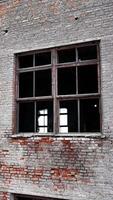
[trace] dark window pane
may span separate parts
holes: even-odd
[[[81,93],[97,93],[98,91],[98,85],[97,70],[97,66],[85,66],[83,67],[78,67],[78,92]]]
[[[33,67],[33,55],[26,55],[24,56],[20,56],[19,59],[19,68],[22,68]]]
[[[33,73],[31,72],[28,72],[24,73],[20,73],[19,78],[19,96],[20,98],[25,97],[32,97],[33,95]]]
[[[70,62],[74,62],[76,60],[75,49],[73,48],[69,49],[61,50],[58,51],[58,63],[63,63]]]
[[[59,118],[59,132],[64,133],[73,132],[77,132],[78,128],[77,129],[78,125],[77,110],[77,102],[75,101],[69,100],[71,101],[61,101],[60,103]]]
[[[46,197],[19,197],[15,199],[14,197],[14,200],[64,200],[62,199],[52,198],[48,197],[50,198]]]
[[[100,130],[100,122],[99,107],[99,100],[97,99],[84,99],[86,100],[81,100],[80,103],[80,128],[81,132],[99,132]]]
[[[34,200],[34,198],[22,197],[20,197],[18,198],[14,200]],[[37,198],[37,200],[38,200],[38,199]]]
[[[44,53],[39,53],[35,55],[35,66],[44,65],[52,64],[51,63],[51,52],[42,52]]]
[[[58,69],[58,93],[59,95],[74,94],[76,93],[76,69],[71,67],[72,68],[62,68]]]
[[[37,115],[36,122],[36,126],[37,124],[36,130],[37,132],[42,133],[53,132],[53,103],[49,101],[40,101],[42,102],[37,102],[36,117]]]
[[[45,70],[41,71],[36,71],[35,74],[35,95],[38,96],[47,96],[51,95],[51,70]]]
[[[78,48],[78,57],[79,61],[85,60],[96,59],[97,57],[97,46],[85,46],[87,47],[82,47]]]
[[[20,103],[19,106],[19,132],[34,132],[34,103],[30,102],[31,103]]]

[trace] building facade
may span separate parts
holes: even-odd
[[[33,0],[2,0],[0,3],[0,200],[84,200],[88,199],[93,200],[113,200],[113,0]]]

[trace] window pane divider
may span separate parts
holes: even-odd
[[[97,64],[97,70],[98,84],[98,91],[101,92],[101,80],[100,76],[101,72],[100,65],[100,58],[99,49],[99,45],[97,45],[97,57],[99,61]]]
[[[16,109],[17,115],[16,120],[17,130],[17,134],[19,131],[19,102],[17,105],[17,111]]]
[[[23,73],[33,71],[44,70],[49,69],[53,66],[49,65],[45,65],[43,66],[36,66],[32,67],[24,68],[17,69],[18,74],[19,73]]]
[[[97,59],[92,59],[90,60],[83,60],[79,61],[78,59],[77,66],[82,66],[95,65],[99,62],[98,61]]]
[[[80,132],[80,99],[78,99],[77,104],[77,109],[78,115],[77,113],[78,119],[78,132]]]
[[[37,123],[36,110],[36,100],[34,103],[34,131],[37,132],[36,130],[37,126],[36,128]]]
[[[44,100],[48,100],[48,99],[52,100],[52,96],[47,96],[41,97],[43,96],[39,97],[29,97],[21,98],[17,98],[17,101],[33,101],[38,100],[39,101]]]
[[[57,68],[56,70],[57,56],[56,51],[54,48],[52,51],[52,89],[53,103],[53,129],[54,135],[58,130],[58,103],[56,98],[57,90]]]
[[[72,62],[68,63],[63,63],[55,65],[58,67],[56,68],[61,68],[66,67],[64,68],[69,67],[74,67],[78,64],[75,62]]]
[[[74,98],[75,99],[82,98],[80,99],[85,98],[95,98],[100,97],[100,94],[98,93],[90,93],[88,94],[82,94],[68,95],[59,95],[58,94],[57,99],[62,99],[67,100],[65,99],[69,100],[67,99],[73,99]]]
[[[35,72],[33,70],[33,97],[35,97]],[[33,55],[33,66],[35,66],[35,55]]]
[[[94,65],[98,64],[98,60],[97,59],[93,59],[91,60],[83,60],[74,62],[66,63],[62,63],[55,65],[58,67],[56,68],[61,68],[66,67],[64,68],[69,67],[82,66]]]

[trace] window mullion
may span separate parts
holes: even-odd
[[[78,99],[77,101],[77,105],[78,111],[77,109],[78,113],[78,132],[80,132],[80,99]]]
[[[33,71],[33,97],[35,97],[35,71]],[[35,53],[33,56],[33,68],[35,65]]]
[[[36,100],[34,103],[34,132],[37,132],[37,117],[36,114],[37,116],[36,109]]]
[[[99,45],[97,45],[97,61],[98,59],[97,66],[97,70],[98,84],[98,93],[100,94],[101,87],[100,89],[101,86],[100,77],[101,72],[100,74],[100,58],[99,49]]]
[[[17,101],[17,116],[16,120],[17,128],[17,134],[19,131],[19,120],[20,122],[19,115],[19,103]]]
[[[37,128],[36,125],[37,124],[36,121],[37,120],[36,117],[36,101],[34,101],[34,132],[38,131],[35,129]],[[35,71],[33,71],[33,97],[35,97]],[[35,67],[35,54],[33,54],[33,67]]]
[[[19,71],[16,71],[16,82],[17,80],[16,89],[16,93],[18,99],[19,97],[19,78],[20,74]],[[17,69],[19,69],[19,60],[17,58]]]
[[[16,102],[17,103],[16,110],[16,122],[17,130],[16,128],[18,134],[19,131],[19,119],[20,121],[19,114],[19,103],[20,102]],[[19,76],[20,74],[17,70],[16,75],[16,82],[17,80],[16,89],[16,94],[17,96],[16,101],[17,101],[17,98],[19,98]],[[17,59],[17,67],[19,70],[19,59]]]
[[[78,132],[80,132],[80,99],[78,99],[77,102],[77,109],[78,123]],[[78,68],[76,65],[76,94],[78,94]],[[78,62],[78,50],[76,47],[76,62]]]
[[[57,71],[56,67],[57,59],[56,51],[54,48],[51,53],[52,59],[52,90],[53,104],[53,131],[55,134],[58,130],[58,105],[56,97],[57,93]]]
[[[78,94],[78,67],[76,65],[76,94]],[[76,47],[76,62],[78,62],[78,52]]]

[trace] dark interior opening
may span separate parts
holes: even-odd
[[[49,197],[41,197],[27,196],[23,196],[19,195],[18,197],[18,195],[14,197],[14,200],[64,200],[62,199]]]
[[[19,68],[22,68],[33,67],[33,55],[26,55],[24,56],[20,56],[18,57],[19,61]]]
[[[20,73],[19,78],[19,96],[20,98],[25,97],[32,97],[33,95],[33,73],[31,72],[28,72],[24,73]]]
[[[81,132],[99,132],[100,130],[100,121],[99,106],[99,100],[97,99],[83,99],[85,100],[80,100],[80,128]]]
[[[35,66],[44,65],[52,64],[51,63],[51,52],[45,52],[41,53],[35,54]]]
[[[47,70],[37,71],[35,73],[35,95],[38,96],[47,96],[51,95],[51,88],[52,90],[51,81],[51,69]]]
[[[97,93],[98,91],[98,79],[97,70],[97,66],[95,65],[91,66],[88,66],[78,67],[78,92],[81,93]]]
[[[67,101],[61,101],[60,103],[59,118],[59,123],[60,127],[59,128],[59,132],[77,132],[78,130],[78,124],[77,109],[77,101],[74,101],[71,100]]]
[[[34,103],[32,102],[27,103],[29,102],[25,103],[19,103],[19,132],[34,132]]]
[[[95,44],[94,46],[90,46],[82,47],[78,48],[78,57],[79,61],[85,60],[96,59],[97,57],[97,47]]]
[[[72,67],[68,68],[59,68],[58,71],[58,95],[74,94],[76,93],[76,68]]]
[[[58,52],[58,63],[74,62],[76,59],[75,48],[72,48],[70,49],[59,50]]]
[[[23,197],[19,197],[15,199],[13,200],[33,200],[33,198]]]
[[[37,124],[36,130],[37,132],[42,133],[53,132],[53,103],[50,101],[40,101],[42,102],[37,102],[36,107],[36,117],[37,115],[36,122],[36,126]]]

